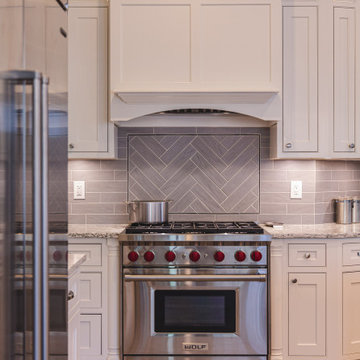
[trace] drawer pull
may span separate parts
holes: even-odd
[[[74,292],[71,290],[68,292],[67,299],[68,301],[72,300],[75,296]]]
[[[360,258],[360,251],[358,251],[357,253],[357,257],[358,255]]]
[[[303,256],[307,259],[310,259],[311,258],[311,254],[309,253],[307,253]]]
[[[291,283],[295,283],[293,284],[297,283],[298,280],[296,278],[291,280],[293,282]]]

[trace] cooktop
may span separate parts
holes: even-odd
[[[163,224],[145,224],[133,223],[126,228],[126,234],[140,234],[163,233],[175,233],[182,234],[186,233],[201,234],[222,234],[226,233],[243,234],[263,234],[264,230],[254,222],[170,222]]]

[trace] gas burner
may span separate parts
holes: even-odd
[[[164,224],[154,224],[148,225],[135,223],[126,228],[126,234],[142,234],[163,233],[182,234],[186,233],[201,234],[222,234],[226,233],[239,234],[263,234],[264,232],[262,228],[254,222],[172,222]]]

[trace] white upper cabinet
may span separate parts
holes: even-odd
[[[112,108],[112,120],[118,120],[130,118],[128,107],[122,112],[116,103],[120,101],[126,104],[148,105],[148,113],[175,108],[172,104],[180,104],[179,108],[204,106],[214,108],[214,104],[220,104],[216,108],[238,111],[268,120],[280,120],[281,104],[279,92],[281,92],[281,8],[279,0],[216,0],[140,0],[135,2],[131,0],[110,0],[110,74],[112,95],[117,95]],[[250,104],[260,104],[258,109],[251,110]]]
[[[334,9],[334,138],[333,150],[336,152],[355,152],[355,56],[355,8],[335,8]]]
[[[318,57],[317,59],[318,46],[317,42],[318,36],[317,7],[290,7],[283,7],[283,47],[284,51],[283,72],[283,139],[284,151],[317,151],[318,147],[317,139],[318,137]]]
[[[108,70],[107,61],[108,57],[107,52],[108,30],[107,25],[108,9],[104,7],[74,7],[70,3],[68,22],[69,40],[68,44],[69,60],[69,70],[68,74],[69,80],[69,158],[113,158],[115,154],[115,132],[114,125],[108,122]]]
[[[360,79],[357,63],[360,56],[360,43],[359,28],[356,23],[359,16],[359,3],[351,0],[327,0],[323,1],[313,0],[283,0],[283,106],[282,123],[275,124],[272,129],[271,150],[271,158],[281,158],[360,159],[360,149],[358,144],[360,137],[360,124],[359,109],[360,95],[357,89]]]

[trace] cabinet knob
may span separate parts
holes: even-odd
[[[292,148],[292,144],[290,143],[288,143],[284,146],[289,149]]]
[[[310,259],[311,255],[310,253],[307,253],[304,255],[306,259]]]
[[[353,143],[352,143],[348,145],[350,149],[354,149],[355,148],[355,144]]]
[[[74,144],[70,143],[69,146],[70,149],[74,149],[75,145],[74,147]]]
[[[297,283],[298,280],[296,278],[291,280],[293,282],[291,283],[295,283],[293,284]]]
[[[358,255],[360,258],[360,251],[358,251],[357,253],[357,257]]]
[[[74,292],[71,290],[68,292],[67,299],[68,301],[72,300],[75,296]]]

